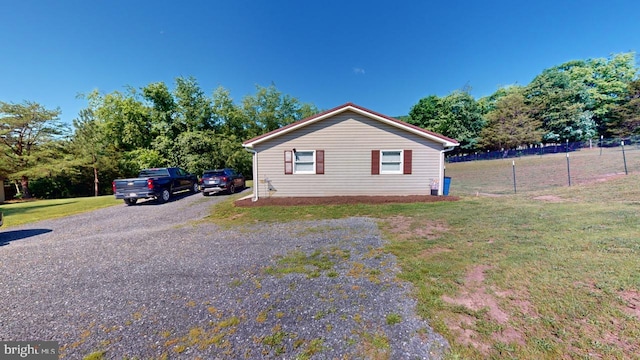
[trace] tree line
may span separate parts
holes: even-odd
[[[282,93],[273,85],[267,87],[257,86],[255,94],[246,96],[236,104],[227,89],[220,87],[207,96],[193,77],[178,77],[172,89],[162,82],[105,94],[96,90],[83,96],[88,104],[69,125],[59,121],[60,109],[47,109],[35,102],[27,101],[17,104],[0,101],[0,179],[11,179],[19,197],[55,198],[110,194],[112,179],[135,176],[141,168],[171,166],[179,166],[199,176],[206,169],[231,167],[247,175],[251,174],[251,155],[241,147],[243,141],[320,112],[316,106]],[[640,84],[634,53],[624,53],[605,58],[572,61],[544,70],[527,85],[503,86],[491,95],[476,100],[466,88],[442,97],[431,95],[419,100],[402,119],[417,126],[457,139],[461,144],[456,153],[470,153],[481,150],[515,149],[545,143],[582,141],[599,137],[624,137],[640,133]]]
[[[501,87],[492,95],[475,100],[469,93],[469,89],[455,91],[443,98],[433,95],[423,98],[413,106],[405,120],[413,124],[457,139],[462,144],[457,152],[470,153],[480,150],[492,150],[513,149],[545,143],[578,142],[601,137],[626,137],[640,132],[640,82],[633,52],[614,55],[608,59],[602,58],[570,61],[544,70],[528,84]]]
[[[83,96],[89,105],[81,110],[70,126],[59,121],[60,109],[50,110],[36,103],[27,101],[21,104],[0,102],[0,137],[3,147],[0,163],[0,178],[12,179],[19,197],[54,198],[111,194],[111,181],[116,178],[136,176],[141,168],[179,166],[192,173],[200,175],[204,170],[229,167],[250,176],[252,163],[251,155],[241,147],[242,141],[275,129],[317,113],[318,109],[314,106],[282,93],[273,85],[267,87],[257,86],[255,94],[243,98],[239,104],[235,104],[228,89],[219,87],[208,97],[193,78],[178,77],[172,90],[163,82],[153,83],[139,89],[130,87],[125,90],[103,94],[96,90]]]

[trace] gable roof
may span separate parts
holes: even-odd
[[[295,122],[280,128],[243,142],[242,146],[246,148],[251,148],[255,145],[306,126],[341,113],[347,111],[352,111],[361,115],[401,129],[409,132],[440,143],[447,147],[459,146],[458,141],[434,132],[426,130],[411,124],[373,111],[351,103],[347,103],[342,105],[315,115]]]

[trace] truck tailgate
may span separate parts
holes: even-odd
[[[127,179],[119,180],[115,181],[116,191],[122,193],[127,193],[144,192],[148,191],[147,179],[140,178],[136,179]]]

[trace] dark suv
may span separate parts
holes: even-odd
[[[202,178],[200,181],[200,188],[204,196],[224,191],[231,195],[237,191],[236,190],[245,188],[245,179],[243,175],[238,173],[234,169],[224,168],[226,169],[206,170],[203,174]]]

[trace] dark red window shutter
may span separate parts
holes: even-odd
[[[324,150],[316,150],[316,174],[324,174]]]
[[[372,175],[376,175],[380,174],[380,150],[372,150],[371,155],[371,173]]]
[[[287,174],[293,174],[293,152],[290,150],[285,150],[284,153],[284,173]]]
[[[412,150],[404,150],[404,165],[403,174],[412,174]]]

